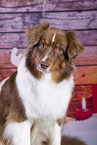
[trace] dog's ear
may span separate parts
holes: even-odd
[[[40,39],[40,38],[45,31],[49,29],[50,25],[48,22],[43,22],[43,25],[40,25],[29,28],[25,29],[26,36],[29,41],[29,43],[32,43],[32,45],[36,45]]]
[[[67,54],[69,58],[74,58],[78,55],[84,51],[84,49],[82,45],[76,36],[76,35],[75,31],[68,31],[66,34],[68,42],[67,49]]]

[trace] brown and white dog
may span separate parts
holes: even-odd
[[[73,77],[72,72],[74,68],[73,61],[76,56],[83,51],[83,47],[76,37],[75,32],[71,31],[65,32],[59,29],[54,28],[50,27],[50,23],[45,23],[41,25],[26,29],[26,34],[27,38],[30,42],[27,50],[23,56],[20,63],[16,73],[13,74],[5,83],[2,88],[0,95],[0,137],[1,145],[32,145],[30,144],[37,145],[41,145],[42,142],[47,141],[51,145],[61,145],[61,135],[62,121],[66,115],[67,109],[71,98],[74,85]]]

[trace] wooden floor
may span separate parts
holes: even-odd
[[[50,22],[52,27],[60,28],[61,29],[65,31],[70,30],[74,30],[77,32],[79,40],[81,41],[85,49],[84,53],[78,57],[76,61],[75,60],[76,69],[74,72],[75,80],[75,84],[76,84],[72,99],[69,107],[68,114],[69,116],[74,117],[75,117],[75,112],[76,108],[81,108],[81,103],[82,97],[85,97],[88,101],[89,99],[87,106],[90,107],[88,108],[93,107],[92,100],[92,85],[97,84],[97,0],[84,0],[86,1],[80,0],[46,0],[1,0],[0,3],[0,81],[9,76],[14,72],[16,71],[16,67],[10,63],[10,54],[13,47],[17,47],[19,50],[19,52],[23,52],[27,46],[27,42],[24,31],[26,28],[34,26],[40,24],[40,21],[44,21],[45,20]]]

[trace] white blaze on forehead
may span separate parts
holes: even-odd
[[[52,40],[52,42],[54,42],[56,35],[56,33],[54,33]]]

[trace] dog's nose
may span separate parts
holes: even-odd
[[[41,64],[40,64],[42,69],[47,69],[48,68],[50,64],[47,62],[43,62],[42,60]]]

